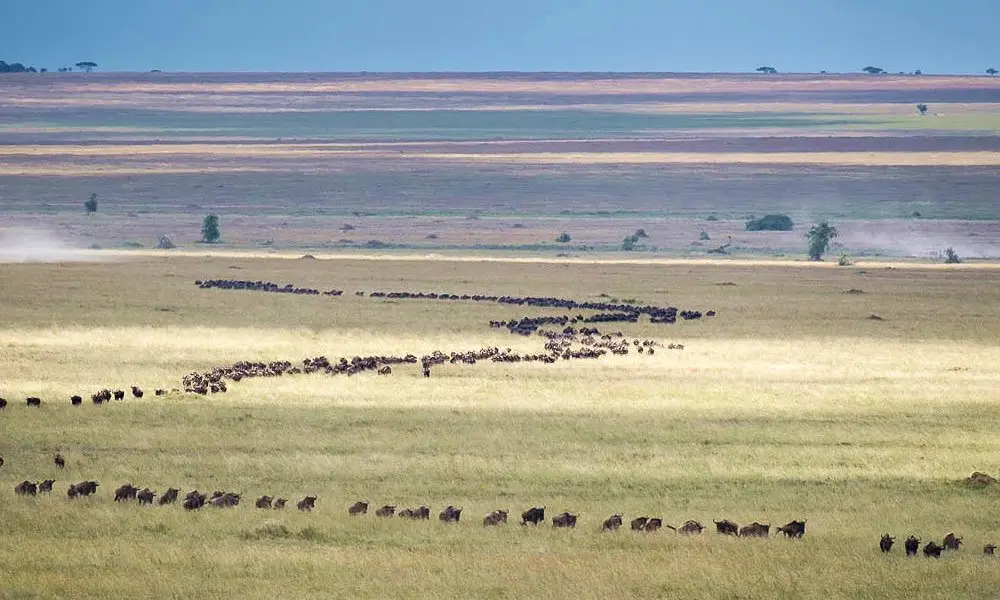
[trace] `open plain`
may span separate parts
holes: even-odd
[[[1000,484],[967,485],[972,472],[1000,473],[1000,279],[996,190],[1000,83],[981,77],[477,75],[104,75],[4,76],[0,106],[0,398],[0,598],[853,598],[994,598],[1000,582],[1000,559],[982,554],[984,545],[1000,543]],[[573,360],[549,351],[542,334],[516,335],[489,323],[539,317],[593,317],[610,311],[472,300],[475,295],[566,299],[628,307],[677,307],[701,318],[573,323],[628,342],[629,351]],[[303,359],[449,354],[485,349],[511,356],[554,354],[555,360],[454,362],[393,364],[388,375],[307,373],[225,380],[227,392],[185,393],[183,377],[241,361],[304,364]],[[200,508],[113,501],[124,483],[149,489],[240,493],[239,506]],[[852,265],[804,262],[803,230],[827,217],[842,231],[833,253],[849,255]],[[964,544],[936,559],[904,556],[907,535],[940,542],[953,531]],[[331,294],[258,292],[195,285],[205,280],[274,282]],[[675,528],[691,518],[709,527],[700,535],[631,531],[629,520],[656,516]],[[797,224],[792,232],[745,232],[746,216],[788,212]],[[767,538],[718,536],[712,520],[771,524]],[[430,508],[430,520],[375,517],[381,505]],[[197,244],[201,218],[219,214],[223,243]],[[51,494],[15,495],[15,485],[54,478]],[[100,482],[96,495],[69,499],[69,485],[87,480]],[[621,238],[641,228],[649,232],[638,250],[622,251]],[[284,511],[253,507],[262,494],[290,499]],[[777,526],[805,519],[801,540],[774,534]],[[566,510],[580,516],[576,528],[554,528],[551,519]],[[521,526],[521,512],[545,506],[544,523]],[[459,523],[441,523],[436,515],[449,504],[463,509]],[[616,512],[625,516],[621,531],[601,533],[602,522]],[[509,523],[484,527],[484,514],[509,509]],[[101,389],[126,391],[122,401],[91,402]],[[950,245],[965,263],[943,265],[936,255]],[[731,236],[730,257],[705,254]],[[368,515],[349,516],[349,505],[368,500]],[[161,235],[170,235],[178,249],[152,249]],[[97,214],[82,213],[91,192],[99,197]],[[891,553],[878,549],[885,532],[897,538]],[[407,298],[378,292],[421,292],[439,297]],[[294,508],[306,496],[317,496],[313,511]],[[927,116],[916,115],[915,102],[932,104]],[[554,337],[565,325],[544,324]]]

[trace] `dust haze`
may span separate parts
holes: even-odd
[[[49,231],[41,229],[19,228],[0,229],[0,263],[96,262],[105,260],[96,251],[76,248]]]

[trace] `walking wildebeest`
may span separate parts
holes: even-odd
[[[132,395],[136,398],[142,398],[143,396],[143,391],[135,385],[131,386]]]
[[[38,493],[50,493],[55,480],[47,479],[38,484]]]
[[[255,503],[255,507],[259,509],[271,509],[273,497],[271,496],[263,495],[257,499]]]
[[[618,530],[622,525],[622,515],[617,513],[608,518],[603,522],[601,530],[602,532],[607,531],[613,532]]]
[[[57,452],[54,457],[54,463],[57,467],[61,468],[65,468],[65,459],[61,454]]]
[[[302,500],[298,501],[296,505],[299,511],[311,511],[315,506],[316,496],[305,496]]]
[[[26,400],[26,406],[33,406],[37,407],[41,406],[41,399],[37,397],[27,397]]]
[[[185,510],[196,510],[202,508],[205,504],[207,499],[206,495],[202,494],[196,490],[188,493],[182,505]]]
[[[993,556],[995,550],[997,546],[993,544],[986,544],[983,549],[983,551],[984,555],[989,556]]]
[[[70,401],[71,399],[71,405],[76,406],[78,406],[82,404],[82,397],[78,395],[72,395]]]
[[[159,501],[159,505],[164,505],[171,504],[175,502],[178,496],[180,490],[177,488],[168,488],[168,490],[160,497]]]
[[[380,375],[391,375],[392,371],[391,366],[387,365],[377,370],[379,371],[376,372]]]
[[[167,391],[163,389],[156,389],[155,391],[155,395],[158,396],[162,396],[167,394]]]
[[[879,546],[882,552],[886,553],[890,552],[893,545],[895,539],[888,534],[884,534],[880,540]]]
[[[131,499],[135,499],[138,489],[129,483],[125,483],[116,490],[114,500],[117,502],[126,501]]]
[[[631,522],[631,529],[634,531],[643,531],[645,526],[649,519],[648,517],[642,517],[634,518]]]
[[[459,522],[462,510],[451,505],[448,505],[439,515],[439,520],[446,523]]]
[[[125,392],[122,390],[117,390],[113,392],[114,399],[118,401],[123,400],[124,400]]]
[[[352,516],[363,515],[367,514],[368,507],[369,503],[366,501],[358,501],[349,507],[349,515]]]
[[[396,507],[393,505],[385,505],[376,510],[375,515],[379,517],[390,518],[394,516]]]
[[[569,512],[565,512],[552,518],[553,527],[560,528],[575,528],[577,522],[578,516]]]
[[[705,527],[695,520],[687,520],[680,528],[676,528],[669,526],[668,527],[678,533],[684,535],[695,535],[700,534]]]
[[[934,541],[929,541],[923,549],[923,553],[925,557],[932,558],[939,558],[943,549],[941,546],[937,545]]]
[[[943,549],[948,550],[959,550],[963,539],[955,536],[954,533],[949,533],[944,537],[943,542]]]
[[[920,539],[916,537],[911,535],[905,540],[904,545],[907,557],[916,555],[919,547]]]
[[[646,520],[643,526],[642,531],[651,533],[657,531],[661,529],[663,525],[661,518],[650,518]]]
[[[801,538],[804,536],[806,524],[806,520],[798,521],[793,520],[785,525],[777,528],[776,532],[782,533],[789,538]]]
[[[541,507],[533,507],[522,513],[522,520],[521,525],[525,525],[529,523],[536,525],[544,520],[545,506]]]
[[[498,509],[484,516],[483,521],[483,526],[496,526],[507,522],[508,514],[508,510]]]
[[[8,402],[6,399],[2,398],[0,398],[0,409],[5,409],[8,403]]]
[[[79,496],[88,496],[96,492],[96,490],[99,484],[94,481],[86,481],[70,485],[67,494],[68,498],[73,499],[77,498]]]
[[[15,495],[29,495],[33,496],[37,494],[38,487],[36,483],[29,481],[25,480],[19,484],[15,487]]]
[[[740,537],[768,537],[769,533],[770,525],[765,525],[755,522],[754,523],[744,526],[740,529]]]
[[[288,499],[282,498],[278,498],[274,500],[273,505],[273,510],[279,510],[284,509]]]
[[[140,505],[147,504],[153,504],[155,495],[155,492],[147,488],[145,488],[137,493],[137,498]]]
[[[4,463],[4,460],[2,456],[0,456],[0,467],[2,467]]]
[[[713,521],[716,526],[718,534],[738,536],[739,532],[739,528],[737,524],[727,519],[720,521]]]

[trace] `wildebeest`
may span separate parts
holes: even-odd
[[[575,528],[579,516],[568,512],[565,512],[552,518],[553,527],[560,528]]]
[[[132,387],[131,385],[131,391],[133,396],[138,399],[143,397],[143,391],[139,388],[137,386],[133,385]]]
[[[696,535],[701,533],[705,527],[695,520],[688,520],[678,528],[667,526],[671,529],[682,535]]]
[[[15,486],[15,494],[20,495],[29,495],[33,496],[37,494],[38,488],[37,484],[33,482],[26,480]]]
[[[798,521],[793,520],[785,525],[777,528],[776,532],[782,533],[789,538],[801,538],[804,536],[806,524],[806,520]]]
[[[743,526],[740,530],[740,537],[768,537],[769,533],[770,525],[765,525],[756,522]]]
[[[367,514],[368,507],[369,503],[366,501],[358,501],[349,507],[349,515],[354,516],[363,515]]]
[[[155,395],[158,396],[162,396],[167,394],[167,391],[163,389],[156,389],[155,391]]]
[[[4,460],[2,456],[0,456],[0,467],[2,467],[4,463]]]
[[[887,533],[881,537],[879,545],[880,548],[883,553],[887,553],[891,551],[895,538],[892,537]]]
[[[648,518],[645,522],[642,528],[642,531],[651,533],[659,530],[663,527],[662,518]]]
[[[385,505],[376,510],[375,515],[379,517],[388,518],[393,517],[396,509],[395,505]]]
[[[240,501],[240,494],[230,492],[216,493],[218,495],[214,495],[209,501],[212,506],[227,508],[232,508],[238,505]]]
[[[2,398],[0,398],[0,409],[5,409],[8,403],[8,402],[6,399]]]
[[[391,366],[387,365],[377,370],[379,371],[376,372],[380,375],[391,375],[392,371]]]
[[[948,550],[959,550],[963,539],[955,536],[953,532],[946,535],[943,540],[943,549]]]
[[[270,509],[272,506],[273,497],[271,496],[264,495],[255,500],[255,507],[259,509]]]
[[[449,505],[439,515],[439,520],[446,523],[459,522],[462,509]]]
[[[496,526],[507,522],[508,516],[508,510],[498,509],[484,516],[483,521],[483,526]]]
[[[301,500],[296,503],[298,510],[303,511],[311,511],[315,507],[315,503],[317,498],[316,496],[306,496]]]
[[[197,490],[187,493],[182,505],[185,510],[196,510],[201,508],[205,505],[207,498],[205,494],[201,494]]]
[[[27,397],[26,400],[26,406],[33,406],[37,407],[41,406],[41,399],[37,397]]]
[[[153,504],[155,495],[155,492],[147,488],[145,488],[137,493],[137,498],[140,505],[145,504]]]
[[[272,504],[273,510],[279,510],[284,509],[288,499],[282,498],[276,498]]]
[[[738,536],[739,532],[739,528],[737,524],[727,519],[720,521],[713,521],[716,526],[718,534]]]
[[[123,400],[124,400],[125,392],[122,390],[115,390],[113,393],[114,399],[118,401]]]
[[[135,499],[138,489],[129,483],[125,483],[116,490],[114,500],[117,502],[126,501],[131,499]]]
[[[57,467],[61,468],[65,468],[65,459],[61,454],[57,452],[54,456],[54,463]]]
[[[525,525],[529,524],[536,525],[544,520],[545,516],[545,506],[541,507],[533,507],[523,512],[521,525]]]
[[[616,531],[621,527],[623,522],[621,514],[616,513],[605,520],[602,525],[601,531],[603,532],[608,531],[612,532]]]
[[[919,547],[920,539],[916,537],[911,535],[905,540],[904,545],[907,557],[916,555]]]
[[[71,405],[76,406],[83,404],[82,403],[82,397],[78,395],[73,395],[70,399],[71,401]]]
[[[39,483],[38,488],[38,493],[51,493],[53,485],[56,480],[48,479]]]
[[[91,398],[93,403],[98,405],[111,400],[112,396],[112,392],[108,389],[104,389],[92,395]]]
[[[99,484],[94,481],[85,481],[79,483],[70,485],[67,494],[68,498],[73,499],[79,496],[83,496],[85,497],[95,493]]]
[[[631,529],[634,531],[640,531],[644,530],[644,528],[649,518],[643,516],[634,518],[631,522]]]
[[[934,541],[929,541],[923,549],[923,553],[925,557],[932,558],[939,558],[943,549],[941,546],[937,545]]]
[[[179,493],[179,489],[175,488],[168,488],[168,490],[160,497],[159,501],[159,505],[164,505],[171,504],[175,502],[177,498]]]
[[[996,548],[996,545],[992,544],[986,544],[983,549],[983,551],[984,555],[989,556],[993,556]]]

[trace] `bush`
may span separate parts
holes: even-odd
[[[789,231],[793,229],[793,222],[791,218],[783,214],[770,214],[757,219],[752,216],[746,223],[746,231]]]
[[[427,234],[426,239],[431,240],[437,240],[439,236],[436,234],[432,233],[428,235]]]
[[[202,236],[202,243],[217,243],[221,237],[219,226],[219,218],[215,215],[208,215],[203,219]]]
[[[176,247],[169,236],[165,235],[160,237],[156,246],[157,249],[172,249]]]
[[[135,241],[127,241],[122,244],[123,248],[127,248],[136,249],[143,248],[143,244]]]
[[[555,241],[559,243],[567,243],[571,241],[571,237],[568,233],[564,232],[560,234],[559,234],[556,239]]]
[[[706,221],[715,222],[719,220],[717,216],[713,214],[710,214],[706,219]]]
[[[96,193],[91,193],[88,200],[84,204],[86,213],[91,214],[96,213],[98,209],[98,203],[97,199],[98,197]]]
[[[838,266],[851,266],[852,264],[849,258],[846,254],[841,254],[838,259]]]
[[[960,258],[953,248],[950,247],[945,250],[945,264],[958,264],[962,262]]]
[[[644,229],[640,228],[639,230],[638,228],[634,234],[634,237],[639,238],[647,238],[648,236]]]
[[[351,224],[347,223],[346,223],[341,226],[340,230],[344,232],[351,231],[353,231],[357,228]]]
[[[709,234],[705,231],[701,231],[699,235],[699,240],[702,241],[708,241],[711,239]]]
[[[391,247],[391,244],[375,239],[373,239],[368,241],[363,245],[367,248],[378,249],[382,249]]]
[[[622,250],[630,252],[630,251],[634,251],[636,246],[638,242],[638,238],[634,235],[625,237],[622,244]]]

